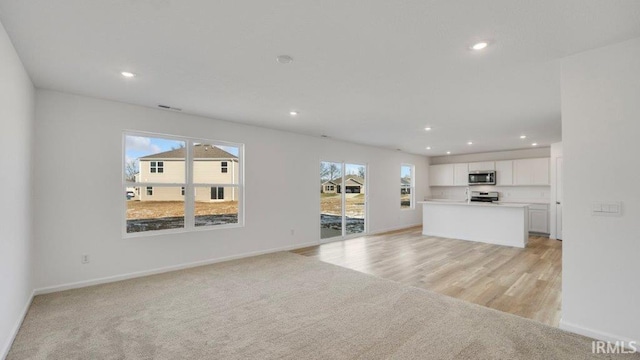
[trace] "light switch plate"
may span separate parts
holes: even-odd
[[[616,202],[609,201],[605,202],[593,202],[591,208],[591,212],[593,216],[618,216],[618,217],[622,216],[622,202]]]

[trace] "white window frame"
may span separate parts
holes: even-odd
[[[369,192],[365,190],[365,208],[364,229],[362,233],[347,234],[346,229],[346,189],[345,185],[346,181],[346,165],[357,165],[365,167],[365,185],[368,189],[370,187],[369,178],[369,163],[348,162],[343,160],[339,161],[323,160],[321,159],[319,163],[330,163],[339,164],[341,173],[340,183],[335,185],[325,185],[330,186],[334,189],[325,191],[337,191],[339,186],[340,188],[341,206],[341,215],[342,221],[341,223],[342,235],[323,239],[321,236],[321,232],[318,233],[320,243],[327,243],[341,241],[364,236],[369,234],[369,218],[370,214],[369,209]],[[318,206],[321,211],[321,198],[319,198]]]
[[[126,187],[144,187],[146,192],[146,187],[185,187],[185,193],[184,199],[185,213],[184,228],[145,231],[132,233],[127,233],[127,220],[126,216],[127,206],[126,197],[123,196],[122,229],[123,238],[131,238],[190,232],[205,231],[244,227],[245,221],[244,213],[245,205],[244,174],[244,144],[218,140],[205,139],[133,130],[124,130],[122,136],[122,188],[126,191]],[[127,182],[124,167],[126,160],[126,136],[151,137],[185,142],[186,151],[185,166],[185,182],[179,183],[153,183]],[[193,183],[193,145],[203,143],[207,144],[232,147],[238,148],[238,183]],[[196,187],[222,187],[237,188],[238,197],[238,223],[206,226],[195,226],[195,191]]]
[[[221,161],[221,173],[228,173],[228,161]],[[224,170],[226,171],[223,171]]]
[[[400,177],[402,180],[402,168],[405,167],[410,167],[411,175],[411,183],[409,188],[410,192],[410,206],[408,207],[402,207],[401,203],[400,205],[400,209],[403,210],[411,210],[415,209],[415,165],[406,163],[402,163],[400,167]],[[402,196],[401,191],[400,193],[400,201]],[[401,184],[401,188],[402,190],[402,186]]]

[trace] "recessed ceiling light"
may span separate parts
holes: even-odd
[[[532,143],[532,146],[538,146],[538,144],[536,143]]]
[[[451,151],[447,151],[446,154],[451,154]]]
[[[289,115],[290,114],[292,116],[297,116],[299,113],[296,111],[290,111]]]
[[[467,141],[467,145],[473,145],[473,142],[469,141],[468,143]]]
[[[281,55],[276,57],[277,62],[283,64],[288,64],[292,62],[293,62],[293,58],[291,56],[287,55]]]
[[[131,72],[124,71],[120,73],[122,74],[121,75],[127,78],[132,78],[136,76],[137,75]]]
[[[429,146],[426,147],[427,150],[431,150],[432,148]]]
[[[488,43],[486,42],[479,42],[471,46],[471,49],[474,50],[481,50],[487,47],[488,45]]]
[[[427,126],[426,128],[425,126],[425,131],[430,131],[433,129],[429,126]]]
[[[528,137],[526,135],[522,135],[521,134],[520,139],[525,139]]]

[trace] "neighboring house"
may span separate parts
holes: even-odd
[[[401,194],[410,194],[411,190],[411,180],[408,178],[401,178]]]
[[[204,144],[198,144],[193,147],[193,184],[237,184],[239,178],[238,157],[215,146]],[[185,183],[185,164],[186,152],[184,147],[139,158],[139,172],[136,176],[136,183]],[[136,189],[137,198],[142,201],[180,201],[184,200],[185,191],[184,187],[147,186]],[[195,186],[195,201],[201,202],[230,201],[238,200],[237,187],[229,187]]]
[[[346,175],[345,180],[345,193],[364,193],[365,191],[364,178],[361,177],[356,175]]]
[[[341,180],[337,179],[335,180],[330,180],[325,182],[321,184],[321,192],[324,193],[340,193],[340,186]]]
[[[345,193],[365,193],[365,183],[364,178],[356,175],[346,175],[344,181]],[[321,193],[341,193],[341,186],[342,178],[331,180],[322,183],[321,188]]]

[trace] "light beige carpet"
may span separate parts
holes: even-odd
[[[180,271],[36,297],[7,359],[387,359],[591,359],[591,340],[531,321],[423,290],[406,286],[290,253],[278,253]]]

